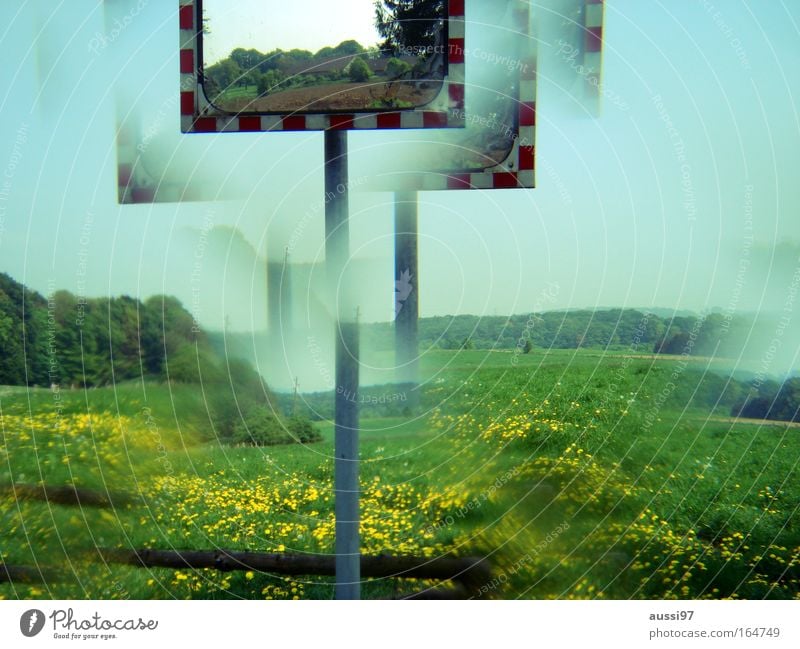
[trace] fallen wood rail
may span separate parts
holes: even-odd
[[[425,600],[429,601],[436,600],[457,600],[468,599],[475,594],[475,590],[471,593],[458,583],[456,583],[454,588],[433,588],[413,593],[398,596],[393,598],[395,600]]]
[[[39,568],[32,566],[17,566],[0,563],[0,583],[6,582],[27,583],[45,583],[59,580],[61,575],[51,569]]]
[[[67,485],[60,486],[48,485],[20,484],[0,485],[0,493],[10,495],[19,500],[42,500],[53,504],[68,505],[76,505],[94,507],[111,507],[115,505],[124,505],[133,501],[132,497],[125,493],[105,492]]]
[[[335,575],[335,557],[331,555],[295,555],[248,552],[206,551],[180,551],[149,549],[132,550],[104,549],[101,554],[106,561],[146,567],[161,567],[179,569],[211,568],[222,571],[247,570],[285,575]],[[377,555],[361,557],[361,577],[453,580],[469,593],[475,593],[492,578],[488,561],[480,557],[459,557],[443,556],[428,559],[408,556]]]

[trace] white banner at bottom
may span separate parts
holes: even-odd
[[[800,647],[800,601],[668,601],[499,601],[445,602],[201,601],[30,601],[0,601],[0,646],[7,647],[164,647],[223,647],[231,644],[258,641],[258,646],[303,648],[344,647],[351,649],[406,649],[410,646],[505,647],[575,646],[624,648],[661,647]]]

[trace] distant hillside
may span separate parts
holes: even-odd
[[[420,349],[487,349],[518,350],[522,354],[538,349],[592,349],[625,351],[635,354],[661,354],[700,356],[749,360],[752,372],[738,371],[736,377],[724,377],[714,372],[704,372],[704,391],[700,394],[680,394],[682,398],[726,411],[735,416],[796,421],[800,418],[800,378],[789,378],[778,364],[763,369],[763,339],[758,333],[775,331],[780,322],[771,316],[738,316],[727,319],[723,314],[667,316],[630,309],[556,311],[522,315],[481,317],[469,315],[423,318],[419,320]],[[254,351],[268,348],[271,342],[268,332],[251,333],[209,333],[209,340],[219,352],[255,362]],[[394,323],[371,323],[362,325],[360,333],[363,351],[391,352],[394,348]],[[314,405],[315,417],[332,412],[332,392],[318,392],[304,398]],[[394,416],[405,407],[403,403],[391,403],[367,407],[369,413],[376,410],[385,416]],[[299,339],[304,340],[303,332],[293,332]],[[288,410],[290,402],[283,399],[284,408]]]
[[[273,396],[248,359],[217,351],[206,334],[176,298],[167,296],[154,296],[142,302],[129,296],[85,299],[62,290],[45,296],[28,289],[5,274],[0,274],[0,385],[49,386],[53,392],[52,405],[58,410],[74,399],[74,393],[61,393],[65,388],[103,386],[133,380],[192,384],[193,412],[181,411],[181,419],[204,421],[199,432],[204,438],[239,444],[267,445],[319,441],[320,435],[305,419],[281,416]],[[170,408],[177,418],[179,412],[172,396],[179,391],[185,403],[186,389],[175,390],[169,389]]]
[[[616,309],[599,310],[565,310],[507,316],[485,316],[465,315],[419,318],[420,349],[518,349],[522,352],[525,348],[562,349],[590,348],[595,349],[627,349],[640,353],[722,357],[743,360],[760,360],[764,352],[762,332],[774,332],[781,325],[778,316],[760,315],[726,317],[719,313],[704,315],[672,315],[666,310],[659,310],[663,315],[631,309]],[[363,348],[374,351],[392,351],[394,347],[394,322],[364,323],[360,331]],[[253,348],[266,344],[266,331],[254,333],[227,334],[227,353],[250,358]],[[212,343],[221,353],[225,346],[220,332],[209,332]],[[774,374],[781,374],[782,369],[776,364]]]
[[[569,310],[507,316],[480,316],[467,315],[421,318],[419,324],[420,345],[424,348],[457,349],[464,347],[479,349],[524,349],[528,340],[532,347],[564,349],[588,348],[607,349],[631,348],[642,353],[686,354],[696,356],[718,355],[739,358],[742,353],[742,341],[755,326],[753,318],[738,316],[728,319],[717,313],[704,316],[662,314],[619,308],[600,310]],[[374,349],[391,351],[393,343],[393,323],[376,323],[364,325],[362,332],[364,344]]]
[[[213,349],[205,332],[197,326],[191,315],[176,298],[165,296],[154,296],[143,302],[127,296],[85,299],[63,290],[44,296],[23,286],[6,274],[0,274],[0,384],[39,386],[97,386],[137,378],[148,378],[189,383],[203,382],[211,384],[229,382],[229,375],[240,388],[261,388],[260,379],[249,363],[240,359],[227,360]]]

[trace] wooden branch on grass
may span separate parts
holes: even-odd
[[[471,593],[464,588],[460,583],[456,582],[453,588],[432,588],[417,592],[404,595],[392,598],[396,600],[464,600],[470,598]]]
[[[187,550],[183,551],[149,549],[131,550],[110,549],[100,551],[106,561],[146,567],[161,567],[179,569],[191,569],[210,568],[222,571],[247,570],[286,575],[335,575],[335,557],[331,555],[298,555],[248,552],[208,551]],[[475,592],[492,579],[489,564],[484,558],[443,556],[431,558],[404,556],[379,555],[361,557],[361,576],[367,578],[395,578],[451,580],[458,582],[466,591]]]
[[[50,569],[27,566],[17,566],[0,563],[0,583],[8,582],[23,583],[43,583],[57,581],[60,577],[57,573]]]
[[[0,485],[0,493],[10,495],[19,500],[39,500],[61,505],[77,505],[91,507],[108,507],[127,504],[133,501],[131,496],[123,493],[105,492],[67,485],[60,486],[48,485],[20,484],[10,484],[8,485]]]

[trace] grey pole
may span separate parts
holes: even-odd
[[[267,294],[268,350],[268,363],[281,363],[288,348],[290,350],[295,342],[294,335],[293,311],[291,289],[291,268],[289,264],[289,255],[287,247],[284,252],[283,262],[276,262],[273,255],[274,250],[268,250],[267,265]]]
[[[267,298],[268,306],[267,313],[270,338],[278,340],[281,333],[281,278],[282,272],[281,265],[270,258],[268,251],[267,266]]]
[[[359,416],[358,399],[359,377],[359,349],[358,326],[344,273],[349,255],[347,131],[327,130],[325,135],[326,263],[329,282],[336,303],[335,360],[336,389],[335,394],[335,505],[336,599],[360,599],[359,483]]]
[[[280,323],[284,339],[288,338],[294,327],[293,319],[293,315],[291,275],[291,267],[289,264],[289,250],[287,246],[284,253],[284,259],[280,279]]]
[[[418,254],[418,195],[413,190],[395,193],[395,339],[397,378],[408,391],[408,405],[412,410],[418,405],[419,397],[418,391],[419,375],[418,361],[419,353],[418,329],[419,289]]]

